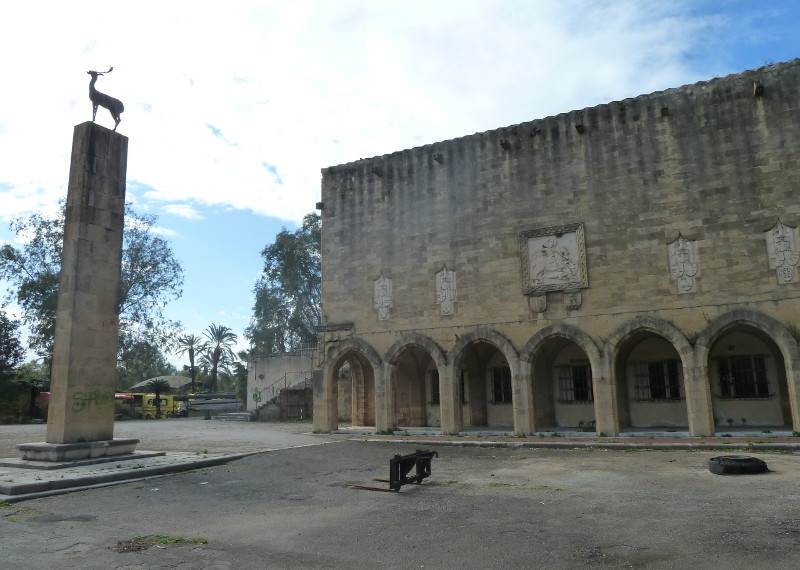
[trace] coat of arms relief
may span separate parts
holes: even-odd
[[[520,232],[520,253],[522,268],[523,294],[530,296],[532,309],[542,313],[546,308],[546,296],[547,292],[563,291],[565,306],[568,310],[575,310],[581,307],[581,289],[588,288],[588,278],[583,223],[575,223]]]
[[[775,225],[765,233],[769,267],[775,270],[779,284],[791,283],[798,280],[796,267],[800,258],[800,252],[798,252],[798,230],[783,224],[779,219]]]

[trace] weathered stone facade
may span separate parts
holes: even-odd
[[[315,382],[315,426],[322,431],[337,428],[338,369],[349,363],[360,398],[352,417],[380,430],[404,426],[440,426],[446,434],[471,426],[507,427],[520,434],[562,427],[586,427],[611,436],[628,427],[683,427],[700,436],[737,426],[783,426],[800,432],[800,356],[797,323],[800,318],[797,229],[800,224],[800,60],[794,61],[322,170],[322,302],[326,322],[319,328],[323,363]]]

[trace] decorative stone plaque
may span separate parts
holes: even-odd
[[[436,275],[435,287],[436,293],[436,302],[440,307],[440,315],[452,315],[454,312],[454,304],[456,301],[456,271],[448,270],[446,264]]]
[[[547,307],[546,294],[541,294],[539,295],[535,295],[529,296],[529,306],[532,311],[540,313],[544,313]]]
[[[382,275],[374,281],[374,308],[376,309],[379,321],[387,321],[389,318],[389,313],[392,306],[392,280]]]
[[[779,284],[783,284],[797,281],[797,274],[796,267],[800,258],[797,246],[798,240],[797,229],[783,225],[779,219],[775,226],[769,230],[765,234],[769,265],[770,269],[775,269]]]
[[[698,267],[696,255],[696,242],[687,240],[680,233],[677,238],[668,245],[668,251],[670,270],[670,278],[677,282],[677,294],[696,293],[696,279],[698,276]]]
[[[567,310],[576,310],[580,308],[582,303],[582,295],[580,291],[565,291],[564,294],[565,306]]]
[[[584,237],[584,225],[579,223],[564,225],[520,232],[520,252],[522,269],[523,293],[527,295],[539,294],[551,291],[576,291],[588,287],[588,278]]]

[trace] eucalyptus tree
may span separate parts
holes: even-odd
[[[305,215],[301,227],[293,232],[283,229],[276,237],[273,243],[264,248],[261,253],[264,259],[264,270],[254,289],[255,299],[251,321],[244,334],[254,351],[260,353],[285,352],[316,341],[316,327],[320,323],[321,307],[320,302],[321,284],[321,218],[317,213]]]
[[[124,352],[127,345],[143,340],[163,348],[169,345],[171,332],[180,326],[164,317],[164,309],[168,302],[182,296],[183,269],[174,255],[168,242],[155,233],[156,216],[136,213],[130,206],[126,205],[123,239],[122,270],[119,294],[120,332],[118,354]],[[19,217],[10,221],[10,228],[24,243],[18,249],[7,243],[0,248],[0,279],[7,281],[9,286],[5,301],[16,301],[22,310],[22,319],[30,331],[29,347],[42,357],[49,357],[52,353],[58,297],[64,224],[64,208],[63,203],[59,213],[51,216],[35,213],[26,218]]]

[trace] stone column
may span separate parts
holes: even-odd
[[[119,316],[118,309],[123,229],[128,138],[91,122],[75,126],[66,208],[64,239],[51,380],[51,392],[46,440],[47,444],[67,444],[113,440],[114,404]]]
[[[440,402],[440,418],[441,430],[443,435],[456,434],[463,430],[463,422],[461,405],[460,382],[458,375],[458,371],[452,363],[449,362],[439,370]]]

